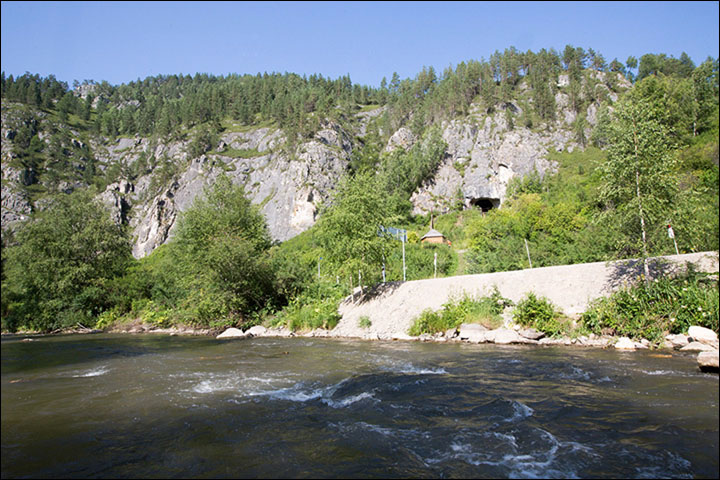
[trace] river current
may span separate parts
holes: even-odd
[[[299,338],[267,338],[222,341],[207,337],[101,334],[2,338],[2,478],[597,478],[718,478],[718,375],[699,372],[694,355],[556,347],[415,343]]]

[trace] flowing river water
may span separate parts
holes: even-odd
[[[718,478],[718,375],[699,372],[694,355],[555,347],[417,343],[301,338],[264,338],[220,341],[213,338],[148,335],[101,334],[33,337],[2,337],[2,478],[490,478]]]

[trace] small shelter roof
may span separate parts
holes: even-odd
[[[438,237],[445,238],[443,234],[436,230],[431,228],[421,239],[422,240],[428,238],[436,238]]]

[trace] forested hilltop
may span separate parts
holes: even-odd
[[[664,254],[683,252],[718,250],[718,60],[710,58],[697,67],[685,53],[678,59],[655,53],[608,63],[599,52],[568,46],[562,51],[520,52],[513,48],[439,72],[425,67],[413,79],[385,78],[379,88],[355,85],[349,79],[274,73],[253,75],[162,75],[117,86],[87,80],[73,85],[36,75],[2,76],[2,330],[32,329],[46,331],[79,325],[102,327],[136,319],[155,325],[183,324],[216,328],[275,322],[297,329],[333,326],[337,321],[337,303],[361,277],[366,286],[382,280],[383,265],[387,281],[523,268]],[[718,329],[717,283],[693,285],[702,315],[692,321]],[[432,220],[451,243],[430,245],[419,242]],[[407,229],[404,273],[401,245],[380,226]],[[644,320],[655,323],[678,317],[664,310]],[[682,331],[679,321],[666,330]],[[667,237],[670,223],[676,238]]]

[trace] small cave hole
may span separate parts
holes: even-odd
[[[483,212],[487,212],[494,208],[497,208],[499,205],[499,199],[485,198],[474,198],[470,200],[470,206],[475,208],[479,208]]]

